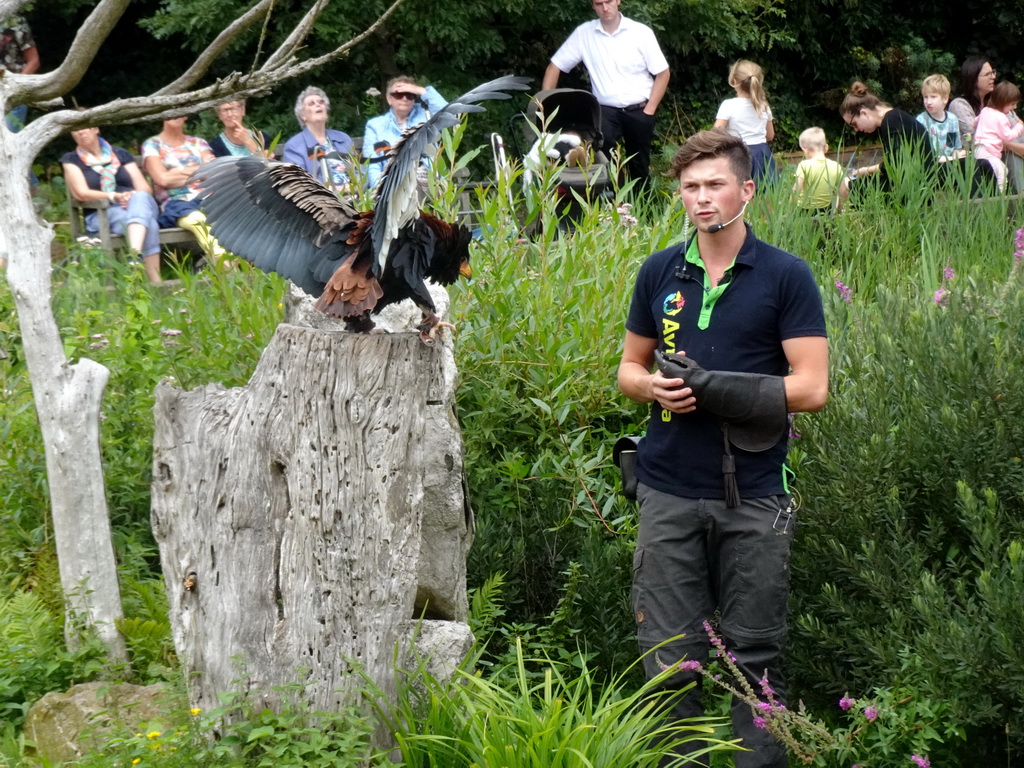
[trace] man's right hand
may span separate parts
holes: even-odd
[[[639,335],[627,330],[625,336],[622,357],[619,367],[617,378],[620,391],[634,401],[643,403],[658,402],[661,407],[674,413],[685,413],[695,410],[696,402],[691,390],[682,378],[676,377],[668,378],[658,370],[652,371],[659,339]]]
[[[675,413],[687,413],[696,409],[696,401],[690,388],[685,386],[684,380],[679,378],[667,378],[659,371],[655,371],[651,376],[650,383],[651,395],[663,408]]]

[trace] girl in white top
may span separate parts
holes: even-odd
[[[746,60],[739,60],[730,68],[728,82],[736,91],[736,97],[724,100],[719,108],[714,124],[714,128],[725,128],[728,133],[744,141],[751,152],[753,163],[753,178],[756,184],[777,181],[778,173],[774,158],[767,143],[774,139],[774,126],[772,113],[766,98],[763,85],[763,70],[756,63]]]

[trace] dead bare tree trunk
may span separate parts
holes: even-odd
[[[18,152],[15,137],[0,119],[0,150],[4,157],[5,172],[0,175],[0,208],[6,215],[0,220],[11,258],[6,272],[18,312],[27,365],[33,382],[34,399],[44,442],[54,533],[61,580],[67,602],[66,639],[74,647],[80,628],[93,628],[109,650],[112,661],[127,662],[127,652],[116,623],[123,615],[107,507],[100,451],[99,428],[100,405],[110,372],[103,366],[86,358],[73,363],[67,359],[51,306],[50,256],[51,228],[35,215],[28,187],[29,164],[24,153]],[[22,226],[8,225],[17,220]]]
[[[303,680],[308,706],[334,712],[352,703],[353,662],[386,692],[392,692],[396,644],[406,642],[415,618],[425,613],[434,619],[465,619],[465,555],[470,539],[463,491],[461,441],[453,415],[454,371],[449,344],[428,349],[414,333],[368,335],[281,325],[246,387],[227,390],[215,385],[185,393],[165,383],[157,391],[154,455],[153,520],[168,590],[173,638],[190,680],[195,707],[216,705],[218,692],[239,691],[257,695],[267,707],[279,704],[271,687]],[[466,625],[443,621],[460,639],[448,663],[457,663],[472,640]],[[447,584],[429,583],[438,571],[421,563],[441,559]],[[423,541],[424,515],[432,536]]]

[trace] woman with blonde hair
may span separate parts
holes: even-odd
[[[714,124],[714,128],[724,128],[727,132],[743,141],[749,148],[753,161],[753,179],[756,185],[763,182],[771,183],[778,180],[779,176],[775,161],[768,143],[774,139],[774,125],[772,113],[766,97],[763,83],[764,73],[760,66],[750,60],[739,60],[730,67],[728,83],[735,90],[736,96],[723,101],[719,108]]]

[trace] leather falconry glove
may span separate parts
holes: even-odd
[[[717,417],[722,426],[724,438],[723,473],[725,480],[727,506],[733,507],[740,502],[735,477],[735,460],[730,448],[730,443],[745,451],[760,452],[775,446],[786,433],[788,424],[784,379],[780,376],[761,374],[706,370],[695,361],[683,355],[655,350],[655,360],[658,368],[666,378],[681,378],[693,392],[698,408]]]

